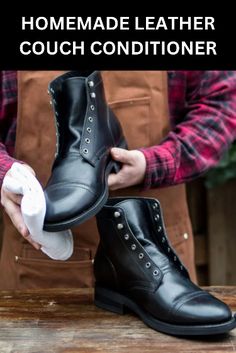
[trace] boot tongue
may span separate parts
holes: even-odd
[[[148,207],[145,201],[137,199],[129,199],[131,200],[126,200],[119,203],[116,205],[124,210],[130,228],[133,233],[137,239],[156,263],[158,266],[163,265],[168,263],[169,261],[165,254],[163,252],[160,246],[156,245],[159,244],[154,240],[156,235],[154,234],[152,222],[150,218],[150,212]]]
[[[72,114],[81,115],[84,117],[84,115],[86,107],[86,97],[85,80],[81,77],[73,77],[65,80],[62,85],[62,91],[64,103],[66,105],[68,113],[71,115]]]
[[[137,238],[141,238],[145,235],[145,236],[149,237],[152,232],[152,224],[151,226],[149,211],[147,207],[146,203],[141,200],[137,199],[130,199],[121,202],[118,204],[124,211],[125,212],[128,223],[132,231]]]

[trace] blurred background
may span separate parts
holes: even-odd
[[[187,185],[187,194],[191,221],[192,221],[195,243],[195,259],[197,270],[199,285],[236,285],[236,187],[236,142],[234,142],[221,161],[218,166],[212,169],[204,176],[192,182]]]

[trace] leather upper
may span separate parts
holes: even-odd
[[[87,76],[83,76],[83,73],[74,71],[67,73],[55,79],[49,86],[49,91],[52,97],[53,106],[57,131],[57,153],[53,166],[51,176],[45,189],[45,194],[47,205],[47,210],[45,219],[46,223],[60,222],[74,217],[85,212],[94,205],[104,192],[107,174],[107,167],[111,159],[109,151],[111,147],[117,146],[124,141],[122,130],[118,121],[112,112],[107,106],[104,95],[103,83],[99,72],[95,72],[91,73]]]
[[[230,319],[231,313],[228,307],[223,303],[198,287],[190,281],[187,271],[181,263],[168,241],[159,203],[157,200],[144,198],[115,198],[109,200],[107,204],[97,216],[97,220],[101,241],[95,260],[95,277],[98,285],[107,288],[117,291],[133,300],[137,304],[156,318],[169,323],[190,324],[219,323]]]

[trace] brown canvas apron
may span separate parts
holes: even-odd
[[[67,261],[53,261],[40,251],[36,250],[19,235],[6,214],[4,214],[4,231],[2,253],[0,264],[0,289],[54,288],[59,287],[86,287],[93,286],[93,260],[98,240],[96,225],[94,218],[73,229],[75,246],[73,256]],[[103,72],[103,77],[107,100],[122,124],[130,149],[157,144],[167,133],[169,129],[169,123],[167,103],[167,81],[165,72],[138,71],[116,72]],[[16,149],[16,157],[32,166],[40,182],[45,185],[49,177],[55,151],[55,134],[54,119],[47,92],[48,82],[63,72],[59,71],[26,71],[18,73],[18,107]],[[136,187],[110,194],[115,195],[136,195],[154,197],[159,199],[163,208],[167,231],[174,247],[189,270],[193,279],[195,280],[195,274],[192,231],[189,218],[184,185],[143,191]]]

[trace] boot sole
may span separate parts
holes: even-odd
[[[101,196],[92,207],[88,209],[83,213],[78,216],[72,218],[65,221],[52,223],[44,223],[43,230],[50,232],[57,232],[69,229],[74,226],[81,224],[97,214],[102,208],[105,204],[108,198],[108,185],[107,180],[110,173],[113,169],[117,174],[120,169],[120,167],[121,167],[119,163],[114,161],[115,160],[111,160],[108,164],[105,173],[105,188],[103,193]],[[113,146],[116,147],[123,148],[127,149],[127,145],[125,141],[123,141],[117,146]]]
[[[125,314],[128,309],[135,313],[146,325],[155,330],[164,333],[176,336],[196,336],[215,335],[224,334],[228,332],[236,327],[236,315],[235,313],[229,321],[217,324],[199,325],[177,325],[164,322],[157,319],[146,312],[130,299],[124,296],[110,290],[103,288],[99,287],[95,287],[95,305],[100,308],[119,314]]]

